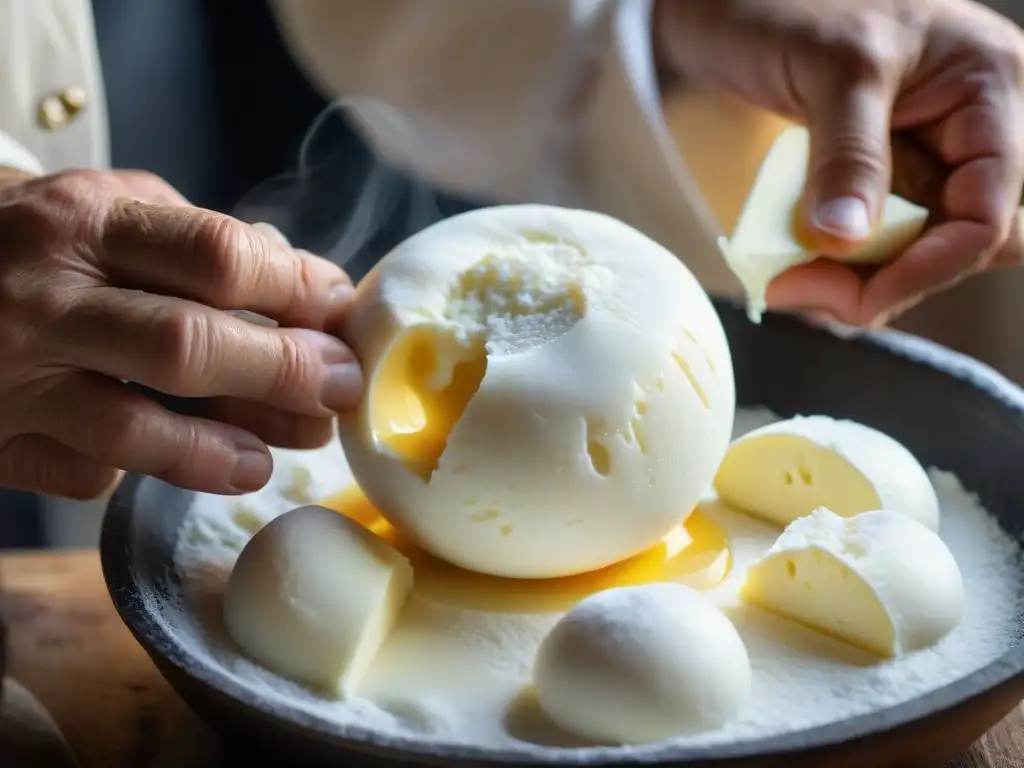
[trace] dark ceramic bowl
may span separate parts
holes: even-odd
[[[905,443],[924,464],[954,471],[1012,535],[1024,541],[1024,392],[981,364],[915,338],[885,332],[847,341],[787,318],[771,317],[754,327],[734,305],[718,304],[735,360],[739,405],[766,405],[781,415],[820,413],[853,419],[875,426]],[[128,476],[112,500],[103,527],[101,550],[105,579],[117,611],[170,683],[194,710],[234,742],[257,746],[261,758],[275,753],[292,765],[364,765],[507,766],[539,763],[489,750],[413,746],[399,750],[376,742],[371,734],[352,729],[344,732],[320,730],[308,714],[260,705],[218,670],[195,665],[152,613],[153,601],[139,600],[140,593],[166,593],[175,581],[173,555],[180,526],[192,494],[145,477]],[[973,742],[1024,699],[1024,645],[1016,645],[996,661],[961,680],[907,703],[825,726],[734,745],[677,749],[658,762],[663,765],[810,768],[880,768],[915,765],[942,765]],[[545,764],[570,765],[581,762],[568,750]]]

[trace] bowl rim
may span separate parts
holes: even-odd
[[[437,765],[470,762],[478,764],[576,766],[685,764],[689,761],[715,762],[741,759],[783,757],[826,748],[913,724],[917,721],[951,711],[974,698],[1024,677],[1024,641],[1017,643],[994,660],[963,677],[911,700],[826,724],[769,736],[696,746],[667,744],[628,748],[619,747],[553,748],[526,746],[522,749],[495,748],[444,742],[428,742],[405,736],[391,736],[354,724],[323,729],[324,718],[289,703],[270,704],[218,666],[192,656],[160,617],[139,596],[139,583],[128,557],[134,520],[133,500],[141,484],[159,480],[127,473],[109,501],[103,523],[100,542],[101,567],[110,597],[121,619],[150,656],[172,666],[179,675],[250,711],[255,718],[266,718],[293,730],[312,731],[338,748],[365,755]],[[867,345],[967,383],[1008,408],[1024,414],[1024,389],[985,363],[915,335],[888,329],[863,331],[852,338],[843,337],[844,343]],[[789,318],[774,318],[770,322],[800,322]],[[826,329],[811,327],[812,331],[834,335]],[[734,303],[715,301],[720,308]]]

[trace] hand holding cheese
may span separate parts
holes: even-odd
[[[724,257],[746,292],[750,319],[757,323],[765,309],[765,294],[772,279],[791,268],[820,256],[801,233],[799,207],[807,176],[810,151],[808,130],[800,126],[794,126],[781,133],[767,154],[730,238],[721,238],[720,244]],[[898,255],[919,236],[928,218],[929,211],[891,194],[886,198],[876,229],[862,246],[845,254],[832,257],[848,262],[869,263],[885,261]]]
[[[348,518],[323,507],[311,506],[297,508],[271,521],[253,537],[237,559],[224,596],[224,617],[229,634],[247,656],[270,670],[296,682],[328,690],[345,699],[353,695],[391,629],[411,589],[413,574],[408,561],[388,544]]]
[[[732,624],[704,595],[680,584],[660,583],[637,587],[618,588],[599,593],[580,602],[559,621],[539,647],[534,669],[534,683],[539,705],[553,721],[574,735],[604,743],[645,743],[721,727],[737,714],[750,696],[752,675],[746,648]]]
[[[881,508],[895,510],[934,531],[939,528],[939,507],[936,493],[923,467],[905,447],[884,433],[852,421],[831,419],[825,416],[809,416],[780,421],[745,434],[732,443],[716,475],[714,486],[720,498],[728,504],[782,526],[822,506],[841,516],[846,517]]]
[[[453,217],[416,235],[387,255],[359,285],[347,319],[346,338],[361,361],[368,384],[361,407],[339,419],[339,434],[356,481],[381,513],[430,553],[462,567],[499,576],[533,578],[564,576],[607,566],[655,544],[688,516],[710,481],[729,441],[736,399],[729,350],[719,319],[705,292],[678,258],[639,232],[611,218],[591,212],[525,205],[484,209]]]
[[[749,569],[741,594],[745,600],[886,657],[922,649],[935,643],[958,625],[964,610],[964,587],[959,569],[950,551],[937,534],[904,515],[891,511],[873,511],[845,519],[823,508],[791,524],[764,557]]]

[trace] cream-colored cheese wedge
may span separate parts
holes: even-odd
[[[732,720],[749,700],[753,676],[746,648],[734,626],[706,596],[681,584],[661,583],[603,591],[582,601],[561,618],[539,646],[534,668],[534,686],[540,707],[555,723],[574,735],[604,743],[640,744],[715,729]]]
[[[249,658],[285,678],[346,698],[353,696],[400,613],[412,586],[413,572],[408,560],[390,545],[346,517],[320,506],[305,506],[286,513],[267,523],[249,542],[240,555],[229,578],[224,599],[224,617],[229,634]]]
[[[765,556],[750,568],[740,594],[746,601],[887,658],[931,646],[955,628],[963,616],[964,588],[959,568],[947,546],[937,534],[904,515],[888,510],[866,512],[854,518],[843,518],[823,508],[790,524]]]
[[[823,505],[844,518],[880,508],[896,510],[934,531],[938,531],[940,514],[938,499],[926,471],[908,449],[886,434],[856,422],[821,416],[807,416],[776,422],[741,436],[732,443],[717,472],[714,486],[720,498],[730,505],[783,527]]]
[[[370,501],[398,528],[434,555],[464,568],[507,577],[538,578],[568,575],[604,567],[651,547],[688,516],[712,478],[729,442],[735,407],[733,372],[726,337],[708,296],[679,259],[635,229],[598,213],[524,204],[484,209],[450,218],[414,236],[386,256],[359,285],[347,316],[346,337],[362,364],[368,387],[360,407],[339,418],[339,434],[353,474]]]
[[[756,106],[730,93],[717,89],[700,87],[695,84],[666,95],[663,106],[665,121],[687,168],[723,232],[730,233],[734,230],[748,194],[769,150],[782,132],[793,125],[791,121]]]
[[[765,309],[765,294],[772,279],[791,268],[818,257],[802,242],[798,229],[798,208],[806,178],[809,155],[809,134],[803,126],[794,126],[781,133],[766,156],[748,196],[731,237],[720,239],[720,246],[727,263],[747,293],[748,313],[752,321],[758,322]],[[837,258],[847,262],[870,263],[885,261],[899,254],[921,233],[928,217],[928,211],[895,195],[888,195],[872,237],[859,249]]]

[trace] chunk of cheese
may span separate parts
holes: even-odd
[[[721,238],[719,244],[728,265],[742,284],[747,295],[748,313],[753,321],[758,322],[766,306],[765,297],[768,286],[774,278],[792,267],[811,261],[819,256],[801,235],[799,207],[806,178],[809,159],[809,134],[803,126],[794,126],[781,133],[766,156],[730,238]],[[899,254],[921,233],[928,217],[928,211],[891,193],[886,199],[874,233],[861,247],[845,255],[832,257],[846,262],[869,263],[885,261]]]
[[[931,646],[955,628],[963,616],[964,586],[956,561],[938,535],[907,516],[888,510],[866,512],[854,518],[843,518],[823,508],[790,524],[765,556],[750,568],[740,596],[749,602],[887,658]]]
[[[224,617],[229,634],[247,656],[268,669],[295,682],[324,690],[343,698],[353,696],[400,613],[412,586],[413,572],[406,558],[385,542],[350,519],[324,507],[308,506],[289,511],[268,523],[248,542],[233,568],[224,597]]]
[[[748,654],[740,636],[726,616],[704,595],[680,584],[662,583],[608,590],[583,600],[563,616],[541,643],[534,665],[534,685],[539,705],[553,721],[574,735],[604,743],[649,743],[681,734],[716,729],[734,718],[750,698],[752,677]]]
[[[370,500],[395,527],[433,555],[463,568],[505,577],[542,578],[573,575],[607,566],[650,548],[685,520],[709,483],[729,441],[735,405],[731,358],[722,326],[705,292],[679,259],[635,229],[598,213],[524,204],[484,209],[447,219],[415,235],[386,256],[359,285],[347,315],[346,338],[361,361],[369,385],[360,407],[339,417],[339,432],[353,475]]]
[[[741,436],[733,442],[719,468],[714,483],[719,498],[730,505],[783,527],[823,505],[844,518],[882,508],[896,510],[934,531],[938,531],[940,514],[937,496],[926,472],[911,452],[891,437],[870,427],[849,420],[836,420],[826,416],[807,416],[776,422]]]
[[[789,120],[754,105],[728,92],[717,89],[700,87],[695,84],[666,95],[664,102],[664,118],[686,167],[723,232],[731,233],[738,222],[744,203],[765,158],[778,136],[793,124]]]

